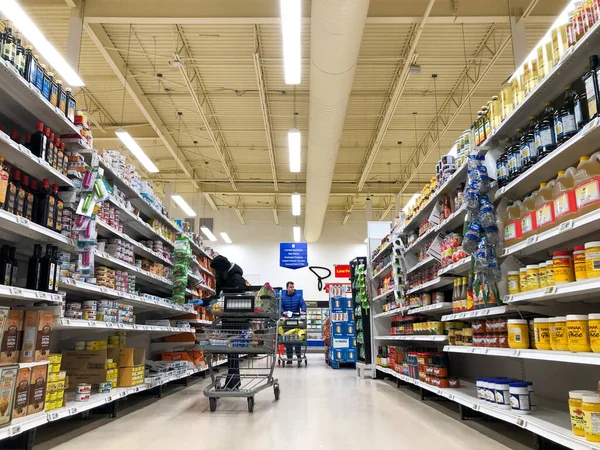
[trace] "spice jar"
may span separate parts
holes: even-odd
[[[588,278],[586,264],[585,249],[585,245],[575,246],[573,254],[574,266],[575,277],[576,281],[579,281]]]
[[[585,436],[585,432],[584,428],[585,424],[584,419],[584,414],[581,408],[582,404],[582,397],[585,395],[593,395],[596,393],[593,391],[581,390],[574,390],[569,392],[569,407],[572,430],[575,435],[580,436]]]
[[[600,314],[589,314],[588,319],[588,326],[590,342],[590,345],[593,352],[600,352]]]
[[[550,333],[549,319],[545,318],[535,318],[534,321],[534,328],[535,348],[539,350],[551,350]]]
[[[546,286],[553,286],[555,285],[554,272],[553,260],[550,260],[546,261],[546,275],[547,279],[546,282]]]
[[[527,272],[527,268],[520,268],[519,273],[520,286],[521,292],[525,292],[529,290],[530,290],[528,283]]]
[[[527,280],[528,290],[533,290],[541,288],[540,287],[539,272],[539,265],[527,265]]]
[[[597,425],[600,420],[600,395],[594,393],[592,394],[584,394],[582,397],[582,401],[581,408],[583,412],[584,420],[584,431],[586,440],[592,442],[600,442],[600,429]]]
[[[508,275],[508,293],[512,295],[513,294],[519,293],[521,291],[520,284],[519,271],[509,271],[507,275]]]
[[[568,337],[566,321],[566,316],[559,316],[551,319],[551,332],[550,336],[551,340],[551,346],[552,350],[559,351],[569,351],[568,341]]]
[[[553,254],[553,268],[554,278],[555,284],[559,284],[568,283],[575,281],[575,277],[573,265],[573,259],[572,254],[568,251],[555,251]]]
[[[585,244],[585,250],[586,266],[587,278],[593,278],[600,277],[600,241],[594,241]]]
[[[571,352],[590,352],[591,348],[589,339],[588,320],[588,315],[566,315],[567,325],[567,329],[568,347]]]
[[[519,319],[508,319],[507,323],[508,329],[508,334],[509,344],[510,348],[519,349],[529,349],[529,332],[527,320]]]

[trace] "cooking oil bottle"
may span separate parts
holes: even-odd
[[[554,204],[555,224],[557,225],[572,218],[577,209],[574,186],[574,175],[576,171],[575,167],[570,167],[564,171],[559,171],[552,192]]]
[[[521,218],[521,208],[522,204],[519,200],[515,202],[509,202],[507,207],[501,217],[504,228],[504,241],[506,245],[511,245],[518,242],[522,239]]]
[[[575,193],[578,210],[576,214],[579,216],[596,209],[600,206],[600,161],[596,153],[590,157],[585,156],[581,157],[574,177]]]
[[[536,218],[537,232],[540,233],[554,226],[555,218],[554,207],[553,188],[556,180],[552,180],[547,183],[541,183],[536,198]]]
[[[522,239],[526,239],[536,233],[537,228],[536,213],[536,204],[537,190],[525,197],[521,206],[521,219]]]

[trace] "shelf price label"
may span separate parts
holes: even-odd
[[[15,426],[13,426],[10,430],[10,435],[13,436],[14,436],[21,433],[21,426],[19,425]]]
[[[112,400],[112,396],[109,396],[105,398],[105,402],[108,403],[112,402],[113,398]]]
[[[550,286],[545,288],[544,294],[548,295],[549,294],[555,294],[556,292],[556,286]]]
[[[571,227],[572,229],[573,221],[572,219],[569,220],[561,224],[559,228],[559,232],[562,232],[570,229]]]
[[[54,412],[49,415],[49,420],[54,421],[59,419],[59,414],[58,412]]]
[[[20,296],[23,295],[23,290],[20,288],[12,287],[11,289],[11,293],[12,295],[16,295]]]
[[[526,242],[527,245],[531,245],[537,242],[537,240],[538,236],[536,235],[529,237]]]
[[[72,407],[71,409],[70,407],[69,413],[70,415],[74,415],[77,414],[78,410],[76,407]]]
[[[36,297],[39,299],[47,299],[48,297],[46,293],[42,292],[38,292],[40,291],[36,292]]]
[[[527,424],[527,422],[521,418],[520,417],[517,421],[517,425],[521,427],[525,428]]]

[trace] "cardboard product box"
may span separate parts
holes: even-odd
[[[25,312],[24,321],[24,336],[19,362],[33,362],[46,361],[50,352],[51,335],[54,322],[54,315],[52,310],[30,310]]]
[[[45,407],[46,390],[47,382],[47,373],[48,365],[39,365],[31,368],[31,375],[29,389],[29,402],[27,414],[34,414],[43,411]]]
[[[14,398],[16,387],[18,372],[18,366],[16,365],[10,366],[0,367],[0,426],[5,426],[11,422],[14,402]]]
[[[187,342],[194,343],[196,339],[196,333],[190,332],[188,333],[181,333],[170,335],[165,337],[165,342]]]
[[[119,374],[118,383],[119,387],[130,387],[138,385],[143,384],[144,380],[144,374],[145,366],[141,365],[143,366],[125,367],[119,369]]]
[[[17,377],[17,381],[13,411],[13,418],[18,418],[27,415],[29,401],[29,397],[31,373],[31,368],[20,368]]]
[[[137,348],[123,348],[119,350],[119,355],[118,362],[119,368],[124,367],[130,367],[144,365],[146,358],[146,349],[139,347]]]
[[[4,326],[2,332],[2,336],[0,348],[0,364],[13,364],[17,362],[19,358],[19,352],[21,345],[23,325],[23,321],[24,311],[10,310],[4,322]]]
[[[110,375],[114,369],[109,369],[108,359],[118,360],[119,354],[119,350],[107,350],[86,351],[67,350],[62,352],[62,358],[61,369],[67,371],[68,377],[67,390],[75,390],[78,383],[86,383],[94,385],[108,380]]]

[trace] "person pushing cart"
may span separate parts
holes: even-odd
[[[301,293],[297,292],[293,281],[288,281],[286,284],[286,290],[281,295],[281,315],[286,318],[290,319],[293,316],[301,316],[304,318],[306,314],[306,304]],[[294,359],[293,357],[294,349],[297,357],[298,365],[300,365],[301,361],[305,360],[306,356],[302,354],[302,349],[303,345],[300,343],[285,343],[286,353],[287,358],[286,361],[288,365],[292,364]]]

